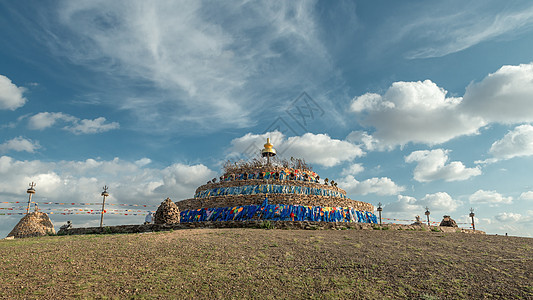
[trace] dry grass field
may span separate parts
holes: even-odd
[[[193,229],[154,233],[109,235],[57,236],[0,241],[0,297],[10,299],[118,298],[122,299],[165,298],[174,299],[239,299],[243,298],[340,299],[469,299],[476,298],[533,299],[533,239],[525,238],[419,231],[343,230],[312,231],[308,230],[224,229]]]

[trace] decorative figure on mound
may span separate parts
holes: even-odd
[[[444,215],[442,220],[439,226],[450,227],[458,227],[458,226],[455,221],[450,216],[446,215]]]
[[[219,179],[220,182],[224,181],[225,177],[224,176],[220,176]]]
[[[61,226],[60,229],[61,230],[71,229],[72,228],[72,224],[70,220],[68,220],[67,223]]]
[[[315,182],[318,183],[319,183],[320,177],[321,176],[316,176],[316,178]]]
[[[210,181],[213,183],[216,183],[216,178],[214,178]]]
[[[335,181],[334,186],[337,187],[337,182],[336,183]]]
[[[330,185],[333,186],[334,186],[335,182],[334,180],[331,180]]]
[[[279,172],[275,172],[274,177],[275,180],[279,180],[280,176]]]
[[[230,174],[229,177],[231,181],[235,180],[235,174]]]
[[[292,171],[289,176],[289,180],[295,180],[295,176],[296,177],[294,173]]]
[[[248,173],[245,172],[243,175],[243,180],[247,180],[248,178]]]
[[[309,181],[309,177],[308,174],[304,174],[304,176],[303,177],[305,182],[308,182]]]
[[[412,224],[410,225],[421,225],[422,223],[420,219],[420,216],[417,215],[415,218],[417,220]]]
[[[324,184],[327,185],[328,185],[329,180],[327,177],[324,181]]]

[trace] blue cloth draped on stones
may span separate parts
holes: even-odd
[[[181,222],[223,221],[267,220],[282,221],[310,221],[341,222],[377,223],[377,218],[372,212],[362,211],[358,211],[353,208],[343,207],[331,207],[309,206],[294,205],[274,204],[268,204],[268,200],[267,199],[260,205],[251,205],[231,207],[213,208],[204,208],[193,210],[180,211]]]
[[[307,195],[330,196],[346,199],[346,195],[338,191],[326,189],[311,187],[288,185],[264,184],[259,185],[250,185],[231,187],[222,187],[204,190],[195,194],[194,198],[205,198],[214,196],[233,195],[248,195],[272,193],[275,194],[303,194]]]

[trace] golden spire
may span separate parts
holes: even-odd
[[[270,157],[272,157],[276,155],[276,150],[272,147],[274,146],[270,143],[270,139],[268,137],[267,140],[266,144],[264,144],[264,148],[261,153],[262,153],[262,157],[266,157],[267,159],[267,164],[271,163],[270,162]]]

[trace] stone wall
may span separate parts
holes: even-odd
[[[350,199],[344,199],[335,197],[311,195],[291,194],[268,194],[268,198],[269,204],[279,204],[328,207],[352,207],[360,211],[366,211],[373,212],[374,208],[372,204]],[[203,208],[231,207],[249,205],[261,205],[267,195],[263,194],[257,194],[255,195],[234,195],[216,196],[205,198],[196,198],[188,199],[176,202],[176,203],[181,211]]]
[[[195,194],[199,192],[215,188],[224,187],[232,187],[250,185],[254,185],[273,184],[282,185],[297,186],[317,188],[325,189],[339,192],[344,195],[346,195],[346,191],[340,188],[333,186],[320,183],[309,182],[296,180],[283,180],[267,179],[269,180],[261,179],[249,179],[247,180],[235,180],[204,184],[196,189]]]
[[[58,232],[58,235],[104,234],[121,233],[135,233],[165,231],[185,229],[204,228],[256,228],[279,229],[329,230],[345,230],[349,229],[356,230],[395,230],[439,232],[465,233],[476,234],[486,234],[483,231],[467,229],[433,226],[429,227],[426,225],[401,225],[397,224],[384,226],[380,227],[378,224],[360,223],[332,222],[286,221],[248,221],[244,222],[236,221],[228,221],[226,222],[200,222],[184,223],[169,225],[157,225],[153,224],[143,225],[127,225],[99,227],[62,229]]]

